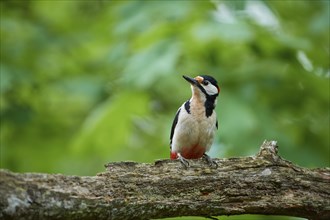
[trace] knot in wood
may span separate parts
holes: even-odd
[[[278,155],[278,148],[277,141],[271,140],[273,141],[269,141],[265,140],[262,145],[261,144],[260,150],[256,156],[259,157],[261,157],[265,159],[274,163],[276,163],[280,158]]]

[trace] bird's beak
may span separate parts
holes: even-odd
[[[196,79],[183,75],[183,78],[191,84],[193,85],[197,85],[198,83],[198,81]]]

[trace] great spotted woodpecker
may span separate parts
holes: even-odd
[[[170,159],[179,159],[185,167],[189,167],[189,163],[187,159],[197,159],[203,157],[210,166],[218,166],[206,153],[210,149],[218,127],[218,123],[214,109],[216,105],[218,95],[220,90],[216,80],[212,76],[202,75],[194,78],[183,76],[183,78],[191,84],[192,95],[191,99],[187,101],[178,109],[172,125],[170,137]]]

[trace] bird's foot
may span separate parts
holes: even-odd
[[[178,155],[178,158],[183,166],[187,169],[190,165],[187,159],[185,159],[180,153],[176,154]]]
[[[211,157],[204,153],[203,155],[203,159],[205,159],[208,165],[212,168],[218,168],[218,165]]]

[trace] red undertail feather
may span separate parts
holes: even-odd
[[[205,147],[202,147],[198,145],[196,145],[192,147],[183,147],[181,152],[180,152],[182,157],[184,157],[186,159],[198,159],[202,157],[205,152]],[[173,160],[178,158],[177,152],[170,151],[170,158]]]
[[[170,155],[170,159],[172,159],[173,160],[178,158],[178,156],[176,152],[172,152],[171,150]]]

